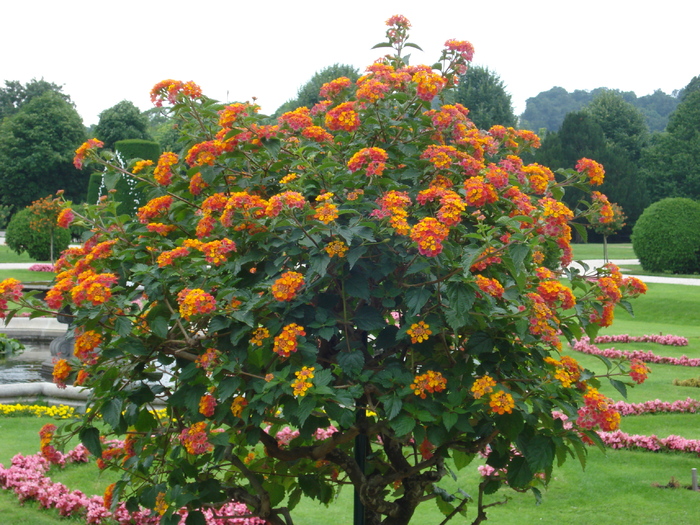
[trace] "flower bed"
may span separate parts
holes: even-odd
[[[631,360],[635,359],[639,361],[661,364],[667,364],[683,366],[696,367],[700,366],[700,358],[690,358],[684,355],[680,357],[659,356],[650,351],[637,350],[629,351],[624,351],[613,348],[603,349],[599,349],[595,344],[591,344],[589,337],[583,337],[571,347],[575,350],[586,354],[602,356],[611,359],[627,359]]]
[[[653,343],[671,346],[688,346],[688,339],[684,337],[672,335],[655,334],[638,336],[631,336],[627,334],[621,334],[619,335],[609,335],[597,336],[594,341],[595,344],[618,343]]]

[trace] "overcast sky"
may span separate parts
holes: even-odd
[[[196,81],[207,95],[218,100],[243,101],[256,97],[264,113],[272,113],[317,71],[334,63],[352,64],[361,70],[382,55],[382,49],[370,50],[373,45],[384,40],[386,18],[401,13],[412,22],[411,39],[426,51],[413,53],[411,63],[434,63],[447,39],[470,40],[476,49],[474,63],[488,67],[500,76],[511,95],[517,115],[525,109],[525,100],[558,85],[567,89],[616,88],[643,96],[659,89],[669,93],[686,85],[700,70],[697,22],[700,9],[688,0],[649,1],[645,0],[529,0],[475,1],[471,0],[413,1],[358,0],[334,2],[327,0],[262,0],[118,1],[36,0],[32,2],[3,0],[0,9],[0,81],[42,79],[64,86],[87,125],[98,123],[99,113],[126,98],[144,110],[150,108],[149,89],[157,82],[167,78]]]

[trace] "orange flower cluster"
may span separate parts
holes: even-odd
[[[177,95],[180,94],[190,98],[198,98],[202,96],[202,92],[200,87],[192,81],[185,82],[169,79],[158,82],[151,90],[150,95],[151,102],[157,107],[161,107],[167,97],[168,102],[173,105],[177,103]]]
[[[476,379],[470,389],[475,399],[479,399],[486,394],[493,392],[493,387],[497,384],[495,380],[489,376],[486,375]]]
[[[585,173],[588,177],[591,185],[601,185],[604,181],[605,172],[603,166],[596,161],[586,158],[581,158],[577,163],[575,169],[580,173]]]
[[[82,169],[84,160],[90,151],[94,149],[100,148],[104,146],[103,142],[95,138],[90,139],[84,143],[76,150],[75,155],[73,162],[74,166],[78,169]]]
[[[260,108],[259,106],[253,104],[243,103],[235,103],[227,106],[219,112],[219,118],[218,125],[225,129],[230,130],[235,123],[243,117],[250,116],[258,112]]]
[[[55,424],[46,424],[39,430],[40,442],[40,453],[50,464],[59,464],[61,460],[61,455],[54,447],[51,443],[57,428]]]
[[[207,422],[198,422],[183,430],[180,434],[179,439],[182,445],[184,446],[188,453],[196,455],[206,453],[213,450],[213,445],[208,442],[208,435],[206,431]]]
[[[301,193],[293,191],[285,191],[285,192],[272,196],[267,203],[265,209],[265,214],[269,217],[274,217],[278,216],[284,206],[290,209],[296,208],[299,209],[303,209],[306,205],[306,200]]]
[[[620,414],[612,406],[612,400],[599,393],[598,389],[588,386],[584,396],[584,406],[579,409],[576,424],[580,427],[587,429],[593,429],[597,427],[604,431],[613,431],[619,428]]]
[[[545,280],[540,282],[537,288],[537,292],[546,302],[550,307],[554,307],[557,301],[560,302],[562,308],[566,310],[574,307],[576,303],[576,299],[571,289],[561,283],[557,280]]]
[[[381,176],[386,166],[388,155],[386,151],[377,147],[372,147],[370,148],[364,148],[355,153],[348,162],[348,168],[353,173],[361,169],[366,165],[367,167],[365,173],[368,177],[375,176]]]
[[[417,95],[421,100],[430,101],[434,99],[447,83],[447,80],[437,73],[433,72],[431,68],[427,67],[425,69],[421,69],[414,74],[412,79],[417,85]]]
[[[57,226],[64,228],[68,228],[74,219],[75,215],[73,211],[70,207],[67,207],[62,209],[57,218]]]
[[[412,324],[410,328],[406,332],[410,337],[412,343],[420,343],[427,340],[432,333],[428,324],[423,321],[419,321],[418,323]]]
[[[291,323],[282,328],[282,332],[277,336],[274,339],[273,351],[277,354],[284,358],[288,358],[293,353],[297,351],[298,346],[297,337],[307,335],[303,327],[295,323]]]
[[[482,253],[478,258],[476,262],[470,267],[470,271],[473,273],[486,270],[485,269],[489,266],[493,264],[498,264],[502,262],[501,256],[495,255],[490,255],[493,253],[498,253],[498,250],[492,246],[488,246]]]
[[[218,266],[224,263],[227,259],[227,254],[236,251],[236,246],[234,242],[227,238],[216,240],[210,242],[204,243],[199,242],[195,249],[197,249],[204,254],[206,261]]]
[[[334,139],[332,135],[323,128],[319,126],[310,126],[302,130],[302,136],[307,139],[312,140],[319,143],[328,142],[333,142]]]
[[[217,349],[213,348],[208,348],[204,353],[197,357],[196,362],[196,366],[208,372],[212,370],[221,364],[221,358],[222,354]]]
[[[358,113],[354,109],[354,102],[344,102],[328,111],[325,117],[325,123],[328,129],[335,131],[342,130],[349,132],[355,131],[360,125],[360,121]]]
[[[275,281],[271,288],[271,291],[274,298],[279,301],[292,301],[304,284],[304,279],[303,275],[297,272],[290,271],[282,274],[280,278]]]
[[[168,211],[174,199],[169,195],[164,195],[166,196],[157,197],[151,200],[145,205],[139,208],[137,214],[139,221],[143,224],[147,224],[154,218]]]
[[[594,204],[599,207],[599,222],[603,224],[609,223],[615,221],[615,213],[614,209],[612,205],[608,200],[607,196],[597,191],[593,191],[591,194],[591,198]]]
[[[166,186],[171,183],[173,175],[172,168],[179,160],[178,155],[172,152],[165,152],[160,155],[157,165],[153,172],[154,178],[159,185]]]
[[[76,337],[74,351],[76,357],[82,362],[89,365],[93,364],[97,361],[97,356],[95,352],[92,352],[102,343],[102,336],[100,333],[90,330],[88,330]]]
[[[179,305],[179,311],[181,316],[189,321],[194,316],[200,314],[205,314],[210,313],[216,310],[216,299],[210,294],[201,289],[190,289],[186,288],[179,292],[177,298]]]
[[[411,204],[411,200],[406,192],[399,192],[392,189],[377,200],[380,208],[372,212],[371,216],[379,218],[390,217],[390,224],[399,235],[407,235],[411,232],[407,221],[408,213],[405,208]]]
[[[157,263],[160,268],[165,267],[173,264],[176,259],[186,256],[190,253],[189,249],[183,246],[171,250],[162,252],[157,258]]]
[[[410,238],[417,243],[420,254],[430,257],[434,257],[438,255],[442,252],[443,248],[442,242],[449,236],[449,228],[436,219],[431,217],[427,217],[420,220],[410,231]]]
[[[561,348],[561,342],[558,336],[558,331],[559,321],[554,312],[547,304],[546,302],[539,294],[532,292],[527,295],[532,313],[529,319],[529,330],[532,335],[539,336],[545,341],[549,342],[556,348]]]
[[[204,415],[206,417],[213,417],[217,404],[216,398],[210,393],[205,393],[200,399],[198,409],[200,414]]]
[[[151,232],[156,233],[162,236],[166,236],[178,228],[174,225],[169,225],[161,223],[148,223],[146,226],[147,230]]]
[[[315,377],[314,373],[315,367],[308,367],[304,366],[300,371],[295,372],[296,379],[291,384],[293,391],[293,395],[296,397],[301,397],[305,396],[307,392],[313,385],[311,380]]]
[[[554,378],[560,381],[563,387],[568,388],[579,381],[582,369],[576,360],[569,356],[563,356],[560,361],[550,357],[546,357],[545,362],[554,366],[555,370]]]
[[[333,221],[338,218],[339,214],[337,205],[328,201],[324,201],[321,205],[316,208],[312,218],[316,219],[325,224],[327,224]]]
[[[289,112],[287,112],[278,118],[278,121],[281,126],[289,126],[292,130],[297,131],[301,129],[307,128],[313,125],[313,121],[309,113],[310,110],[306,107],[301,107]]]
[[[250,339],[250,343],[253,345],[262,346],[265,339],[270,338],[270,333],[268,329],[264,327],[258,327],[252,332],[252,336]]]
[[[247,400],[242,396],[234,396],[231,407],[231,411],[234,416],[240,418],[243,410],[248,404]]]
[[[191,178],[189,184],[189,191],[191,194],[196,196],[201,194],[202,191],[210,185],[203,180],[201,172],[196,172]]]
[[[117,275],[110,273],[102,273],[98,274],[91,270],[87,270],[79,275],[77,283],[71,290],[71,296],[72,300],[76,306],[80,306],[87,301],[96,306],[105,302],[111,297],[111,291],[110,287],[116,283],[118,279]]]
[[[352,81],[346,77],[340,77],[322,85],[319,91],[319,96],[323,99],[331,99],[336,97],[344,90],[348,88],[352,85]]]
[[[477,286],[484,292],[496,298],[502,298],[504,292],[504,288],[498,280],[494,278],[488,278],[481,275],[476,275],[475,277]]]
[[[515,403],[512,395],[503,391],[498,391],[491,394],[489,404],[490,410],[494,413],[499,414],[512,413],[513,408],[515,408]]]
[[[491,183],[487,182],[485,178],[479,175],[480,176],[474,176],[465,180],[464,187],[466,193],[465,200],[469,206],[477,207],[481,207],[487,204],[495,203],[499,198],[495,188]]]
[[[632,359],[630,362],[630,376],[635,383],[641,384],[647,379],[648,375],[651,371],[649,367],[642,361],[637,359]]]
[[[8,304],[8,300],[17,301],[22,297],[23,293],[22,283],[18,280],[13,278],[9,278],[0,282],[0,318],[4,318],[7,314],[5,312]]]
[[[528,177],[530,186],[534,194],[539,195],[544,195],[550,183],[554,181],[555,179],[554,175],[550,169],[536,163],[534,163],[527,166],[523,166],[522,170]]]
[[[343,241],[338,240],[334,240],[329,243],[324,247],[324,251],[332,258],[337,255],[340,258],[344,257],[349,248]]]
[[[52,372],[53,378],[53,382],[60,388],[65,388],[66,386],[65,380],[67,379],[71,372],[71,368],[67,360],[63,359],[59,359],[55,364]]]
[[[435,393],[445,391],[447,384],[447,379],[439,372],[429,370],[424,374],[414,376],[414,381],[410,386],[416,396],[420,396],[423,400],[427,397],[427,393]]]
[[[206,141],[196,144],[189,149],[185,159],[186,163],[191,167],[196,166],[213,165],[216,160],[216,158],[226,151],[230,150],[232,144],[222,142],[218,140],[213,140],[209,141]]]
[[[149,159],[145,160],[143,160],[137,161],[134,165],[132,169],[132,174],[137,174],[144,170],[145,168],[153,165],[153,161]]]
[[[364,103],[374,103],[381,99],[383,99],[390,89],[390,86],[376,78],[361,77],[357,82],[358,88],[355,95],[358,100]]]

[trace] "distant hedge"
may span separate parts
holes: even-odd
[[[644,270],[653,272],[690,273],[700,272],[700,202],[685,198],[668,198],[657,202],[645,209],[633,228],[632,239],[633,248]]]

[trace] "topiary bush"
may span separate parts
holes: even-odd
[[[700,271],[700,203],[689,198],[668,198],[657,202],[645,209],[633,228],[632,240],[633,248],[644,270],[653,272],[694,273]]]
[[[26,251],[31,258],[38,261],[45,261],[50,259],[51,255],[51,235],[50,231],[44,229],[36,230],[32,229],[30,225],[32,214],[30,210],[25,208],[16,213],[9,222],[6,232],[5,240],[7,245],[18,254],[22,254]],[[54,229],[54,253],[58,254],[67,248],[70,242],[71,235],[69,230],[61,228]]]
[[[132,215],[136,213],[137,209],[148,201],[147,197],[141,189],[137,187],[136,181],[132,178],[124,177],[120,177],[115,187],[116,191],[115,200],[120,203],[116,210],[120,214],[127,214]],[[115,142],[115,151],[120,154],[122,160],[127,164],[132,159],[150,160],[156,162],[159,158],[161,151],[158,142],[138,139],[127,139]]]

